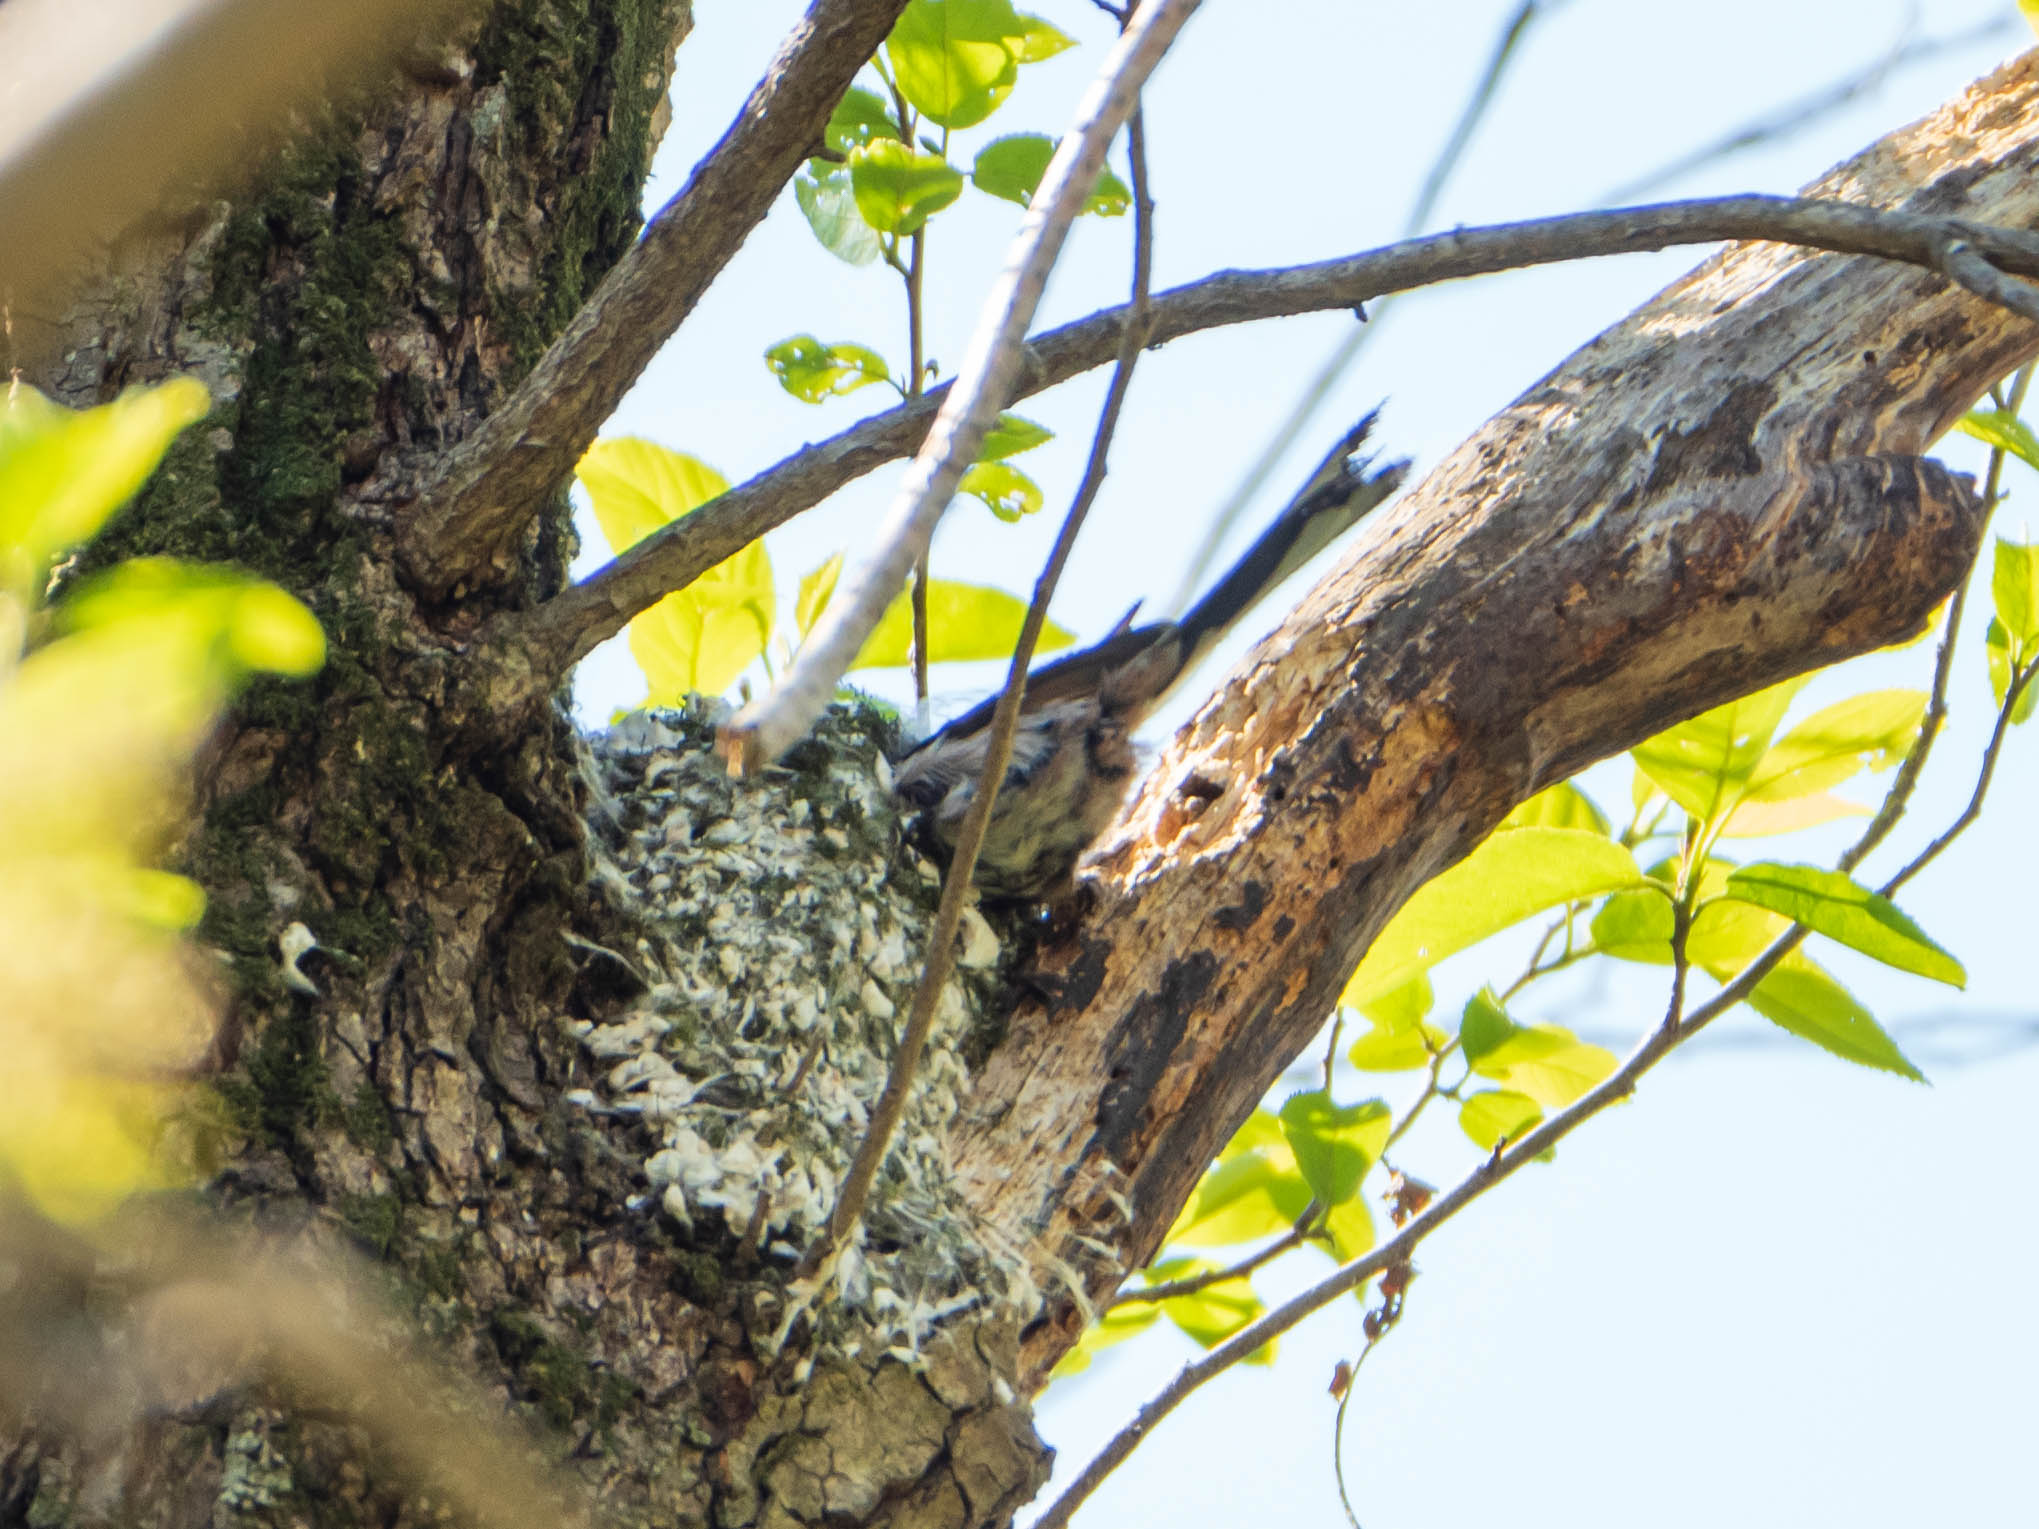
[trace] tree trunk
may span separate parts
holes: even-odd
[[[159,552],[248,564],[311,602],[333,646],[315,683],[259,685],[210,750],[186,857],[212,899],[201,933],[233,973],[214,1086],[225,1123],[209,1201],[230,1219],[317,1249],[350,1242],[380,1264],[402,1320],[528,1425],[606,1520],[722,1524],[1001,1524],[1046,1476],[1025,1404],[1085,1310],[1150,1253],[1212,1154],[1318,1025],[1365,944],[1409,893],[1537,788],[1727,696],[1914,631],[1967,567],[1981,523],[1962,485],[1909,457],[2039,342],[2029,326],[1916,271],[1758,246],[1729,250],[1541,382],[1436,472],[1183,732],[1107,844],[1100,911],[1012,985],[1012,945],[979,921],[861,1243],[804,1283],[794,1273],[854,1146],[924,945],[932,872],[901,839],[878,763],[882,723],[840,715],[764,783],[732,783],[714,767],[700,717],[645,718],[587,746],[551,711],[508,747],[477,748],[464,643],[490,619],[561,588],[573,536],[559,487],[499,583],[425,597],[399,574],[395,485],[476,432],[627,247],[688,0],[514,0],[376,98],[322,108],[248,192],[140,230],[83,283],[34,382],[76,404],[181,370],[202,376],[217,400],[93,559]],[[251,1379],[91,1434],[28,1423],[0,1438],[0,1522],[412,1521],[439,1512],[428,1483],[388,1463],[371,1425]],[[2039,131],[2039,83],[2025,62],[1835,174],[1830,193],[2026,226],[2039,211],[2023,162]],[[315,997],[285,986],[275,939],[294,920],[316,934]]]

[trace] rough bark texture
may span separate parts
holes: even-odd
[[[1099,1296],[1148,1254],[1201,1167],[1315,1025],[1368,938],[1410,891],[1536,787],[1724,696],[1910,631],[1964,567],[1979,527],[1960,485],[1909,457],[2039,337],[1930,278],[1867,262],[1735,249],[1542,382],[1436,473],[1183,733],[1107,848],[1101,911],[1045,959],[1056,997],[984,1026],[994,951],[981,948],[864,1244],[805,1285],[790,1276],[909,982],[927,879],[883,809],[870,737],[844,734],[757,797],[701,774],[684,724],[582,750],[551,714],[510,747],[476,750],[459,633],[545,599],[562,581],[570,534],[555,484],[515,555],[458,608],[423,608],[398,578],[394,513],[366,493],[390,453],[443,451],[472,435],[625,250],[686,0],[515,0],[390,90],[329,109],[239,200],[164,216],[106,256],[41,384],[81,404],[178,369],[198,372],[218,400],[94,559],[161,551],[248,564],[304,595],[334,640],[317,682],[257,689],[212,749],[187,858],[212,897],[202,938],[228,958],[236,987],[213,1084],[226,1121],[212,1202],[235,1220],[312,1245],[347,1240],[381,1263],[397,1307],[620,1523],[979,1525],[1005,1522],[1045,1474],[1023,1399],[1071,1335],[1076,1290]],[[418,1522],[444,1510],[344,1419],[249,1381],[91,1436],[11,1418],[0,1433],[0,1523]],[[1891,202],[2031,224],[2039,81],[2021,64],[1837,176],[1833,191]],[[285,990],[274,939],[294,919],[318,935],[317,998]]]

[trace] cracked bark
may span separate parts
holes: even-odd
[[[627,1010],[627,986],[567,935],[622,949],[631,918],[590,887],[571,741],[551,714],[486,750],[457,680],[463,635],[546,598],[564,574],[562,508],[547,499],[500,577],[457,608],[425,608],[397,574],[396,525],[372,489],[395,452],[436,457],[473,434],[629,243],[654,106],[687,15],[679,0],[521,0],[363,117],[335,113],[239,204],[178,213],[106,252],[41,383],[76,402],[181,368],[206,376],[219,403],[102,555],[163,549],[248,562],[309,597],[334,636],[334,663],[312,688],[262,687],[217,740],[189,858],[213,899],[203,937],[229,957],[238,984],[214,1084],[235,1122],[211,1203],[280,1237],[367,1250],[416,1324],[586,1490],[603,1521],[988,1525],[1009,1519],[1045,1470],[1022,1399],[1072,1336],[1073,1299],[1053,1281],[1072,1270],[1096,1297],[1151,1250],[1207,1159],[1313,1029],[1365,941],[1409,892],[1538,786],[1727,695],[1911,631],[1964,568],[1979,528],[1961,486],[1911,458],[1995,377],[2039,349],[2039,333],[1930,276],[1863,259],[1732,249],[1550,374],[1442,465],[1240,671],[1172,744],[1103,852],[1104,906],[1047,964],[1062,981],[1054,1004],[1023,1006],[983,1062],[950,1142],[958,1185],[1003,1246],[1037,1254],[1051,1310],[1025,1334],[959,1317],[913,1370],[879,1356],[802,1371],[758,1342],[785,1287],[733,1238],[647,1215],[634,1143],[567,1101],[592,1070],[558,1022]],[[180,1525],[301,1515],[405,1525],[438,1510],[349,1425],[252,1383],[99,1437],[0,1423],[0,1518]],[[2038,221],[2039,78],[2024,60],[1830,177],[1825,193],[2024,227]],[[328,948],[316,1002],[280,988],[272,940],[301,917]],[[1115,1262],[1082,1251],[1081,1232],[1121,1250]],[[289,1494],[264,1502],[248,1483],[279,1478]]]

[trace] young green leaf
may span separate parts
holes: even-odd
[[[1337,1263],[1347,1263],[1371,1249],[1376,1241],[1375,1227],[1363,1196],[1355,1196],[1329,1208],[1322,1217],[1321,1230],[1329,1240],[1328,1251]]]
[[[1238,1277],[1217,1282],[1193,1293],[1174,1297],[1160,1303],[1167,1318],[1205,1349],[1213,1348],[1260,1316],[1266,1310],[1246,1278]],[[1276,1345],[1269,1343],[1248,1356],[1244,1363],[1262,1365],[1272,1363]],[[1187,1278],[1214,1271],[1217,1266],[1198,1262],[1185,1269],[1177,1278]]]
[[[1099,1319],[1084,1330],[1077,1343],[1052,1369],[1049,1379],[1056,1380],[1085,1371],[1100,1352],[1146,1330],[1163,1315],[1159,1304],[1150,1302],[1130,1302],[1108,1308]]]
[[[807,403],[818,404],[830,397],[844,395],[870,384],[890,381],[890,370],[884,359],[871,349],[851,342],[824,344],[812,335],[800,334],[777,343],[764,353],[767,364],[787,392]]]
[[[61,627],[72,632],[101,629],[123,622],[145,623],[156,643],[181,647],[190,672],[207,674],[206,684],[227,688],[258,671],[300,677],[316,672],[326,661],[326,638],[317,620],[301,602],[276,586],[229,569],[147,557],[119,564],[81,586],[61,609]]]
[[[1368,1002],[1362,1010],[1372,1027],[1355,1041],[1347,1053],[1352,1064],[1363,1071],[1396,1072],[1428,1067],[1433,1056],[1440,1055],[1450,1039],[1443,1031],[1424,1022],[1435,998],[1426,973],[1419,973],[1409,982]]]
[[[1669,729],[1630,751],[1636,764],[1667,796],[1699,822],[1714,822],[1739,801],[1791,701],[1806,682],[1803,676],[1721,706]]]
[[[918,152],[895,140],[881,139],[849,152],[848,165],[856,207],[865,222],[875,230],[904,236],[917,232],[931,215],[954,202],[963,187],[963,174],[936,154]]]
[[[1031,477],[1007,462],[997,461],[980,461],[966,470],[959,481],[959,491],[977,498],[1001,521],[1012,523],[1038,511],[1044,503],[1043,491]]]
[[[1323,1089],[1293,1095],[1283,1105],[1278,1118],[1304,1180],[1320,1208],[1340,1205],[1356,1194],[1363,1179],[1384,1148],[1391,1123],[1391,1111],[1382,1100],[1370,1100],[1355,1106],[1339,1107]]]
[[[1008,96],[1016,80],[1020,49],[1036,47],[1033,31],[1008,0],[911,0],[887,40],[886,52],[901,93],[927,120],[949,128],[971,127],[987,118]]]
[[[1516,807],[1503,821],[1501,828],[1540,827],[1586,830],[1606,836],[1611,834],[1611,825],[1594,803],[1576,786],[1568,782],[1562,782],[1544,790]]]
[[[25,385],[0,389],[0,594],[11,593],[28,604],[41,596],[44,573],[66,552],[94,536],[108,518],[137,492],[181,430],[204,417],[212,405],[206,386],[192,378],[176,378],[153,387],[132,389],[110,403],[82,411],[62,407]]]
[[[1491,1151],[1502,1139],[1517,1140],[1542,1121],[1542,1111],[1535,1101],[1519,1093],[1506,1090],[1483,1090],[1466,1097],[1460,1107],[1459,1124],[1466,1135],[1481,1149]]]
[[[1768,912],[1721,896],[1734,866],[1710,857],[1700,869],[1699,904],[1687,937],[1687,960],[1719,977],[1723,970],[1738,971],[1756,957],[1785,928],[1786,921]],[[1649,868],[1651,876],[1666,892],[1621,892],[1607,898],[1589,926],[1595,950],[1612,958],[1654,965],[1671,965],[1672,908],[1667,894],[1677,864],[1667,860]]]
[[[2029,661],[2025,645],[2016,643],[2000,619],[1991,617],[1986,634],[1986,655],[1993,696],[1999,707],[2004,703],[2014,677]],[[2039,683],[2028,683],[2020,693],[2009,718],[2014,725],[2028,721],[2039,702]]]
[[[1054,438],[1054,432],[1022,416],[1008,412],[999,415],[979,452],[979,462],[999,461],[1033,449]]]
[[[842,156],[879,138],[901,139],[901,130],[889,103],[876,92],[860,86],[852,86],[845,93],[832,113],[824,131],[824,142],[835,154]]]
[[[1956,428],[1988,445],[2002,449],[2030,466],[2039,468],[2039,438],[2011,411],[1995,410],[1987,411],[1977,410],[1970,412],[1957,421]]]
[[[1572,1032],[1552,1025],[1522,1025],[1511,1019],[1491,992],[1483,989],[1468,1002],[1461,1018],[1460,1041],[1472,1071],[1551,1109],[1566,1107],[1612,1073],[1617,1061],[1606,1049],[1579,1041]]]
[[[1958,987],[1965,986],[1965,971],[1958,961],[1924,934],[1909,917],[1880,894],[1859,885],[1844,873],[1813,866],[1763,863],[1737,869],[1727,878],[1726,896],[1783,916],[1885,964]]]
[[[1756,838],[1782,835],[1846,818],[1871,816],[1870,808],[1860,803],[1821,791],[1786,801],[1743,801],[1734,808],[1721,830],[1721,838]]]
[[[994,140],[979,151],[973,163],[972,180],[981,191],[1028,208],[1057,146],[1055,140],[1043,134],[1016,134]],[[1131,205],[1131,189],[1105,166],[1078,212],[1084,214],[1121,217]]]
[[[1878,771],[1894,767],[1907,755],[1916,741],[1929,697],[1922,690],[1894,689],[1863,693],[1823,709],[1790,730],[1767,750],[1751,774],[1742,800],[1752,803],[1779,802],[1807,796],[1845,781],[1864,769]]]
[[[1842,985],[1800,952],[1795,952],[1759,982],[1747,1001],[1751,1007],[1778,1027],[1851,1062],[1922,1082],[1926,1080],[1869,1013]]]
[[[1018,62],[1023,65],[1041,62],[1075,46],[1075,40],[1041,17],[1024,12],[1016,12],[1023,29],[1016,43],[1010,38]]]
[[[1374,941],[1340,999],[1348,1007],[1361,1008],[1449,956],[1540,912],[1645,882],[1628,849],[1588,830],[1529,827],[1497,831],[1464,860],[1421,887]]]
[[[775,616],[775,594],[769,556],[758,540],[632,620],[628,644],[649,682],[648,705],[676,705],[688,694],[718,695],[765,650]],[[637,438],[598,439],[576,469],[603,533],[617,553],[727,489],[726,478],[697,459]]]
[[[2028,655],[2039,639],[2039,544],[2019,544],[1999,537],[1994,544],[1992,591],[1995,616],[2024,654]]]
[[[1168,1232],[1164,1244],[1212,1247],[1254,1240],[1289,1231],[1308,1208],[1311,1196],[1278,1121],[1265,1110],[1258,1110],[1244,1125],[1200,1182],[1196,1193]]]
[[[817,240],[833,255],[851,265],[863,266],[877,260],[882,252],[881,240],[858,210],[850,166],[812,158],[794,178],[795,199]]]
[[[844,565],[844,555],[839,552],[801,578],[796,598],[795,623],[800,636],[804,638],[818,620],[832,597]]]
[[[928,591],[930,662],[1006,659],[1013,651],[1025,613],[1025,602],[992,587],[931,578]],[[909,662],[912,629],[911,606],[906,591],[888,607],[851,667],[900,667]],[[1072,645],[1074,635],[1050,620],[1043,627],[1036,650],[1045,653]]]

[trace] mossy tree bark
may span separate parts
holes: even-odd
[[[803,1290],[782,1251],[839,1159],[874,1059],[911,982],[925,878],[870,795],[872,738],[849,725],[756,796],[698,770],[705,741],[672,722],[589,760],[553,711],[505,731],[479,715],[471,638],[561,588],[572,536],[560,489],[488,579],[438,595],[399,568],[402,486],[481,427],[627,247],[688,0],[510,0],[376,90],[320,108],[243,193],[159,216],[85,273],[31,380],[75,404],[178,371],[203,377],[217,400],[93,559],[163,552],[248,565],[305,597],[330,633],[332,661],[312,684],[258,686],[208,751],[186,859],[211,896],[201,939],[227,958],[232,989],[215,1065],[222,1159],[206,1195],[228,1217],[314,1247],[352,1244],[380,1264],[404,1323],[530,1426],[606,1519],[649,1522],[998,1524],[1033,1493],[1046,1468],[1023,1398],[1071,1337],[1077,1312],[1152,1248],[1205,1161],[1313,1027],[1362,945],[1425,875],[1467,850],[1515,799],[1682,712],[1915,627],[1965,565],[1979,525],[1957,484],[1905,460],[1827,470],[1838,458],[1913,451],[2035,339],[1985,304],[1868,262],[1729,259],[1643,316],[1546,382],[1429,482],[1351,587],[1324,596],[1184,736],[1110,850],[1106,910],[1044,961],[1049,998],[991,1026],[997,952],[979,930],[892,1210],[875,1209],[864,1265]],[[389,1467],[358,1426],[245,1382],[94,1436],[35,1428],[0,1440],[0,1522],[414,1521],[436,1513],[425,1485]],[[1983,83],[1952,115],[1872,153],[1845,190],[1893,204],[1917,191],[1977,218],[2031,223],[2020,156],[2039,135],[2039,90],[2027,69]],[[730,1165],[759,1141],[709,1124],[739,1107],[802,1145],[766,1195]],[[317,936],[316,997],[285,985],[275,940],[298,920]],[[1777,315],[1803,311],[1846,377],[1802,366]],[[836,1299],[889,1313],[863,1342],[827,1314]],[[930,1182],[951,1115],[952,1181]]]

